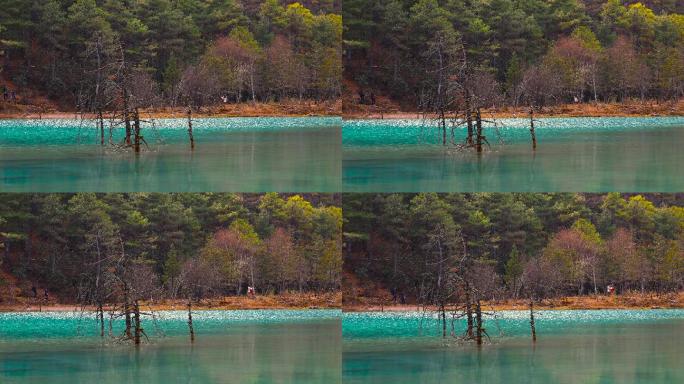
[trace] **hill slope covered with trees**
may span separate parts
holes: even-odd
[[[138,193],[134,194],[3,194],[0,199],[0,275],[0,299],[12,300],[16,296],[31,297],[31,287],[45,288],[67,303],[77,302],[85,304],[106,303],[122,293],[121,285],[140,285],[141,299],[162,298],[245,295],[248,286],[255,288],[257,294],[293,292],[333,292],[338,290],[341,267],[341,211],[334,195],[246,195],[215,193],[189,194]]]
[[[101,109],[107,110],[131,95],[140,100],[141,105],[195,106],[246,101],[276,101],[288,98],[326,100],[338,97],[341,72],[341,44],[342,24],[339,1],[331,0],[298,2],[271,0],[163,0],[141,1],[81,0],[55,0],[41,1],[7,0],[0,6],[0,42],[3,80],[15,90],[20,101],[31,104],[39,94],[45,94],[64,108],[93,111]]]
[[[607,285],[613,285],[618,293],[635,292],[680,292],[684,287],[684,197],[675,194],[626,195],[514,193],[440,194],[343,194],[345,250],[344,267],[349,278],[360,285],[372,283],[392,293],[394,303],[440,304],[458,302],[469,292],[483,300],[532,296],[536,298],[606,293]],[[354,302],[353,292],[345,292],[345,302]]]
[[[474,107],[498,105],[544,105],[588,101],[620,102],[630,98],[677,99],[684,96],[684,4],[674,0],[641,2],[618,0],[597,1],[565,0],[500,0],[488,1],[402,0],[380,1],[351,0],[344,3],[345,79],[360,89],[346,97],[356,103],[372,101],[355,93],[375,93],[387,95],[408,110],[441,108],[438,104],[447,104],[446,110],[458,103],[475,103]]]

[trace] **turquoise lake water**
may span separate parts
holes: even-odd
[[[441,144],[441,136],[434,123],[420,120],[353,120],[344,122],[342,132],[343,144],[342,165],[343,189],[347,192],[472,192],[476,191],[585,192],[679,192],[684,190],[684,173],[681,166],[684,162],[684,117],[660,117],[656,118],[545,118],[536,123],[538,146],[536,152],[532,152],[528,119],[499,119],[497,129],[490,125],[484,129],[492,148],[479,156],[473,150],[461,151],[446,149]],[[465,137],[465,128],[457,128],[454,136],[461,142]]]
[[[262,311],[196,311],[193,316],[196,335],[196,342],[191,346],[187,332],[186,313],[182,311],[164,311],[156,313],[156,323],[149,318],[143,319],[143,326],[151,341],[137,349],[132,345],[101,341],[94,316],[71,312],[47,313],[0,313],[0,383],[164,383],[322,383],[341,383],[341,348],[340,311],[332,310],[288,311]],[[114,327],[114,334],[121,334],[123,323],[117,322]]]
[[[442,339],[438,322],[433,314],[425,315],[417,312],[399,313],[344,313],[343,318],[343,379],[345,383],[565,383],[684,383],[684,369],[681,361],[684,350],[684,310],[596,310],[592,311],[541,311],[536,314],[538,341],[533,346],[529,332],[529,313],[525,311],[502,311],[485,319],[485,327],[493,341],[479,348],[469,343],[465,344]],[[458,333],[465,331],[464,321],[457,321],[455,328]]]
[[[0,192],[132,192],[136,191],[155,192],[339,192],[341,180],[341,118],[327,118],[225,118],[195,119],[193,124],[196,147],[194,152],[189,149],[186,119],[160,119],[144,125],[142,131],[150,148],[137,156],[130,150],[116,150],[110,146],[99,146],[99,133],[93,121],[82,122],[77,120],[0,120]],[[115,143],[123,140],[124,134],[122,126],[112,130]]]

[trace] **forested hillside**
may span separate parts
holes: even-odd
[[[676,99],[684,96],[684,2],[674,0],[641,2],[618,0],[557,0],[495,0],[491,1],[401,0],[380,1],[350,0],[344,3],[345,78],[359,88],[348,96],[357,103],[375,103],[367,96],[372,93],[389,96],[408,110],[423,109],[456,109],[455,103],[473,103],[473,108],[504,104],[509,106],[528,105],[539,106],[562,103],[598,101],[620,102],[629,98]]]
[[[307,292],[325,292],[338,290],[341,267],[341,211],[334,195],[300,195],[176,194],[141,193],[137,194],[5,194],[0,197],[0,278],[0,297],[31,296],[31,287],[46,288],[67,302],[108,302],[115,292],[121,293],[121,284],[141,284],[145,299],[155,296],[174,298],[181,294],[197,296],[246,294],[248,286],[255,288],[257,293]]]
[[[476,194],[347,194],[343,195],[345,249],[344,270],[361,285],[371,283],[393,294],[395,302],[417,302],[439,304],[461,300],[465,289],[485,301],[497,298],[562,296],[606,293],[607,285],[613,285],[618,293],[651,291],[656,292],[678,291],[684,288],[684,196],[672,194],[624,195],[509,193],[480,193]]]
[[[114,105],[129,97],[142,106],[153,105],[181,106],[252,101],[276,101],[286,98],[329,99],[338,97],[341,72],[341,46],[342,24],[339,1],[329,0],[295,2],[274,0],[168,0],[133,1],[106,0],[5,0],[0,7],[1,78],[5,80],[5,87],[15,91],[20,102],[31,103],[40,94],[45,94],[65,108],[93,111],[114,109]]]

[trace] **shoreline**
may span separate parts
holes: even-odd
[[[341,99],[324,102],[308,101],[288,101],[280,103],[255,103],[231,104],[203,107],[198,111],[193,111],[193,118],[281,117],[341,117],[346,120],[380,119],[393,120],[422,118],[420,112],[349,103],[344,105]],[[541,108],[535,111],[534,118],[556,118],[579,117],[593,118],[604,117],[684,117],[684,99],[677,101],[657,102],[652,100],[641,102],[564,104]],[[81,114],[76,111],[64,111],[32,105],[0,105],[0,119],[57,119],[96,118],[96,113]],[[160,107],[141,109],[141,114],[149,118],[187,118],[187,107]],[[528,107],[504,107],[493,109],[483,108],[483,115],[492,118],[516,118],[529,119]],[[105,114],[105,118],[112,116]]]
[[[236,310],[328,310],[341,309],[341,292],[320,294],[301,294],[269,295],[252,297],[240,296],[231,296],[201,300],[192,304],[192,311],[219,310],[231,311]],[[9,304],[5,303],[0,304],[0,313],[23,312],[68,312],[95,311],[95,306],[83,306],[73,303],[50,302],[46,304],[35,302],[27,298],[18,298],[16,303]],[[187,300],[181,299],[167,299],[151,302],[141,302],[141,307],[157,311],[165,311],[170,310],[187,311]],[[105,311],[110,310],[112,306],[105,306]]]
[[[598,117],[671,117],[684,116],[684,99],[674,102],[670,101],[666,102],[646,101],[642,102],[610,103],[563,104],[549,107],[543,107],[539,110],[535,110],[535,118]],[[379,119],[393,120],[402,119],[418,119],[422,118],[420,111],[405,111],[394,109],[387,109],[383,112],[382,107],[353,104],[351,108],[343,108],[343,119],[348,120]],[[483,116],[494,118],[522,118],[529,119],[529,107],[504,107],[495,109],[483,109]]]
[[[536,303],[534,307],[535,311],[542,310],[644,310],[667,309],[684,309],[684,291],[679,293],[665,294],[661,295],[644,293],[634,293],[611,296],[600,295],[596,296],[571,296],[552,299],[546,299]],[[384,304],[376,302],[360,303],[349,304],[343,303],[343,312],[413,312],[428,309],[437,309],[430,306],[424,307],[414,304]],[[529,301],[521,299],[511,299],[501,301],[483,302],[483,306],[488,310],[502,311],[511,310],[529,310]]]
[[[309,101],[291,101],[280,103],[258,103],[230,104],[202,107],[199,111],[193,110],[193,118],[228,118],[251,117],[337,117],[341,115],[341,100],[323,102]],[[8,105],[0,106],[0,119],[62,119],[95,118],[97,114],[91,113],[82,114],[76,111],[63,111],[52,109],[47,109],[32,105],[15,105]],[[147,118],[187,118],[187,107],[161,107],[140,109],[141,115]],[[104,114],[105,119],[109,118],[112,114]]]

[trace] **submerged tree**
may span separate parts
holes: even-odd
[[[193,301],[198,302],[204,298],[213,296],[219,292],[220,286],[221,278],[217,269],[205,260],[199,259],[190,259],[183,264],[179,278],[182,292],[187,299],[187,305],[188,318],[187,322],[192,343],[195,339],[195,334],[192,316],[192,305]]]
[[[494,268],[494,263],[489,260],[475,256],[470,250],[469,240],[451,214],[449,207],[434,194],[417,195],[411,202],[411,220],[408,228],[421,228],[410,235],[411,241],[417,246],[412,251],[419,254],[422,259],[416,267],[419,280],[418,300],[425,307],[434,307],[441,325],[442,337],[446,338],[448,334],[457,337],[454,323],[456,319],[466,318],[466,329],[462,338],[475,341],[477,345],[482,345],[487,334],[484,324],[484,317],[486,310],[483,306],[483,301],[490,300],[498,295],[499,278]]]
[[[535,305],[544,299],[553,297],[562,286],[562,277],[559,270],[545,259],[531,258],[525,263],[522,276],[523,290],[528,299],[530,321],[529,321],[532,339],[535,343],[537,339],[535,316]]]
[[[477,153],[482,153],[485,145],[490,145],[485,135],[483,123],[495,123],[484,119],[482,110],[497,105],[501,99],[500,86],[491,72],[470,60],[470,50],[447,20],[439,19],[438,28],[431,31],[426,39],[426,47],[421,55],[420,61],[428,75],[422,81],[418,107],[424,116],[433,116],[439,127],[442,145],[446,146],[450,144],[462,149],[475,148]],[[455,137],[454,129],[466,125],[466,136],[463,142]],[[435,12],[439,14],[438,9],[424,12]],[[451,130],[450,139],[447,131]]]
[[[158,280],[158,275],[154,273],[151,263],[143,259],[133,259],[122,271],[121,278],[125,292],[123,299],[124,315],[127,320],[126,336],[130,335],[129,323],[132,316],[133,324],[133,340],[135,345],[140,345],[142,340],[142,335],[148,340],[148,335],[144,330],[141,315],[153,316],[152,310],[145,312],[141,309],[141,301],[146,300],[151,300],[160,293],[160,286]]]

